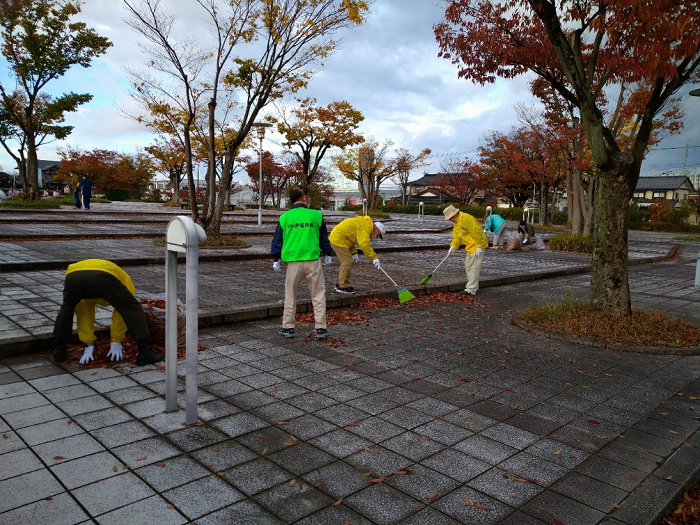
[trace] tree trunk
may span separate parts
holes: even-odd
[[[178,203],[180,201],[179,192],[179,174],[171,171],[169,175],[170,183],[172,190],[172,202]]]
[[[569,171],[571,178],[571,186],[567,198],[567,203],[569,210],[569,216],[571,220],[571,230],[572,234],[579,234],[582,232],[583,222],[583,202],[584,198],[583,191],[582,176],[580,168],[575,168]]]
[[[629,201],[632,191],[630,187],[631,173],[634,168],[630,154],[616,153],[610,155],[610,162],[606,170],[601,172],[595,227],[591,274],[591,308],[615,315],[631,315],[631,302],[628,279],[628,226]]]
[[[549,187],[544,182],[540,182],[540,189],[538,207],[539,208],[538,221],[541,226],[547,223],[548,209],[548,193]]]
[[[580,200],[583,219],[583,236],[592,236],[593,228],[597,205],[597,201],[599,188],[598,180],[598,176],[592,176],[589,182],[587,192],[582,192]]]

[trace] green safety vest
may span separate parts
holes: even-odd
[[[320,228],[323,219],[322,212],[299,206],[286,212],[280,216],[279,222],[283,232],[283,241],[281,255],[282,260],[286,263],[300,261],[310,261],[318,259],[321,253],[319,242]]]

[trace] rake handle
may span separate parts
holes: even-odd
[[[450,255],[449,251],[448,253],[436,267],[431,273],[433,273],[438,270],[441,265],[445,262]]]
[[[393,280],[385,270],[380,266],[380,269],[393,284],[398,287],[397,283]]]

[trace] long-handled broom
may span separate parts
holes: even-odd
[[[381,270],[387,277],[397,288],[398,293],[400,301],[400,303],[404,303],[416,298],[410,291],[403,287],[400,287],[389,275],[384,269],[380,267]]]
[[[427,283],[433,275],[434,272],[438,270],[438,269],[447,259],[450,255],[450,253],[448,253],[443,259],[436,267],[435,269],[420,281],[421,286],[422,285]]]

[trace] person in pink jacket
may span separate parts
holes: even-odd
[[[444,218],[454,223],[453,232],[453,238],[447,255],[450,255],[456,251],[461,245],[465,245],[465,250],[467,254],[465,261],[465,269],[467,277],[467,282],[463,293],[467,295],[476,295],[479,288],[479,279],[481,266],[483,259],[483,250],[488,247],[488,240],[479,222],[471,215],[467,213],[459,211],[455,206],[450,205],[443,210]]]
[[[358,262],[357,245],[361,248],[364,254],[371,259],[376,268],[380,269],[380,262],[376,253],[371,247],[371,238],[378,237],[382,239],[386,231],[385,226],[380,222],[373,222],[369,216],[359,216],[345,219],[332,229],[329,238],[340,264],[340,270],[335,288],[335,292],[348,294],[355,293],[355,288],[349,285],[352,267],[354,262]]]

